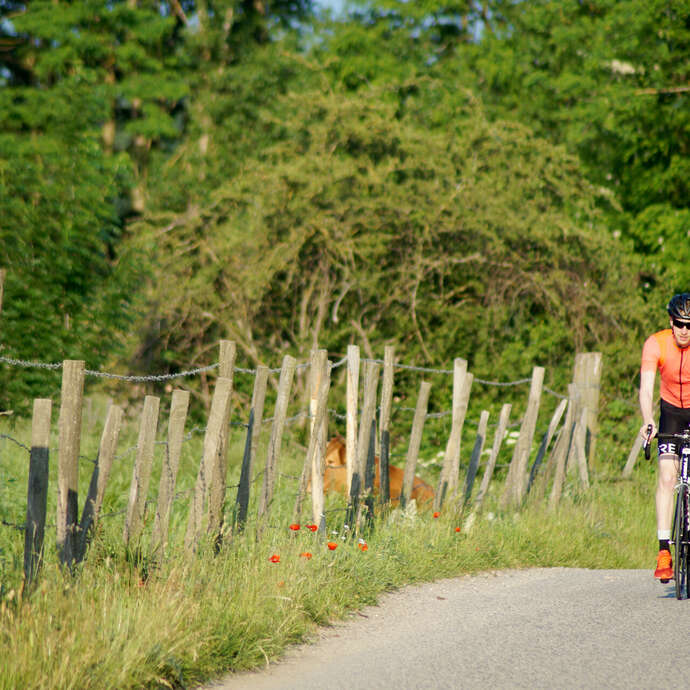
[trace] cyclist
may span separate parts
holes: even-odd
[[[655,333],[645,340],[642,352],[639,399],[643,423],[640,432],[645,439],[651,438],[658,431],[653,416],[653,397],[656,373],[660,371],[660,414],[658,432],[667,434],[680,433],[690,425],[690,293],[674,294],[666,307],[670,318],[670,328]],[[666,582],[673,577],[672,561],[669,545],[673,505],[673,493],[678,469],[678,456],[676,444],[660,442],[658,446],[658,478],[655,498],[659,549],[654,577]],[[647,435],[651,426],[651,435]]]

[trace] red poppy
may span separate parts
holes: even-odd
[[[440,516],[440,512],[434,512],[433,514],[433,518],[438,518]]]
[[[364,540],[360,540],[358,544],[358,548],[362,551],[366,551],[368,550],[368,546],[366,542]]]
[[[461,530],[462,529],[458,526],[456,527],[455,528],[455,532],[460,532]]]
[[[280,557],[278,554],[274,554],[268,559],[273,563],[279,563],[280,561]]]
[[[306,528],[313,532],[317,531],[318,527],[317,525],[313,524],[308,524],[307,523]]]
[[[298,531],[300,528],[300,524],[294,523],[289,525],[289,529],[293,531]]]
[[[300,557],[302,557],[306,559],[310,559],[312,558],[312,554],[309,552],[302,552],[301,554],[300,552]]]
[[[337,548],[338,544],[335,542],[329,541],[327,544],[329,550],[334,550]]]

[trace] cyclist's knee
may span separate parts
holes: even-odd
[[[672,488],[675,484],[677,476],[677,463],[678,457],[674,454],[661,454],[659,457],[659,483],[666,488]]]

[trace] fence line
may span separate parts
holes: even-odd
[[[221,362],[188,372],[161,376],[129,377],[86,370],[83,361],[67,361],[60,365],[21,362],[0,356],[0,363],[62,370],[63,390],[59,429],[58,466],[59,472],[58,513],[56,522],[58,551],[62,563],[70,568],[80,553],[76,538],[84,538],[85,530],[76,522],[77,490],[75,479],[79,454],[83,384],[86,374],[130,381],[160,381],[220,368],[207,425],[204,429],[196,427],[186,434],[178,423],[176,438],[180,446],[199,432],[204,432],[204,446],[184,541],[188,550],[195,551],[204,533],[209,533],[218,549],[224,534],[228,534],[222,520],[231,503],[226,496],[227,489],[240,489],[242,484],[227,486],[224,478],[227,470],[227,433],[232,426],[248,429],[247,445],[252,435],[252,416],[248,424],[228,419],[233,389],[232,375],[236,372],[258,374],[259,370],[241,370],[223,359],[222,352],[235,344],[221,340]],[[378,365],[383,364],[391,375],[389,386],[392,390],[392,368],[447,375],[449,370],[393,364],[392,349],[384,360],[363,359],[363,402],[345,415],[326,407],[326,397],[319,403],[320,388],[315,377],[316,359],[300,365],[287,355],[280,369],[260,368],[262,372],[281,372],[274,417],[263,419],[263,402],[257,412],[257,429],[263,424],[273,425],[264,468],[250,477],[250,485],[259,484],[260,493],[254,492],[258,510],[252,521],[260,535],[262,528],[273,526],[270,515],[276,481],[297,482],[298,501],[306,473],[311,472],[313,520],[324,526],[323,484],[317,482],[325,453],[325,440],[318,439],[319,429],[312,428],[313,459],[308,455],[302,478],[283,471],[280,461],[283,427],[303,419],[312,419],[312,426],[329,415],[349,423],[349,415],[354,413],[357,432],[357,452],[354,458],[359,488],[350,494],[347,522],[357,532],[374,517],[374,454],[382,440],[377,437],[376,414],[385,406],[377,407]],[[535,367],[532,378],[503,383],[473,378],[464,361],[457,358],[453,372],[453,410],[428,413],[427,407],[431,383],[422,382],[416,407],[387,407],[386,414],[415,412],[399,497],[401,507],[411,499],[424,421],[452,415],[451,436],[446,453],[446,491],[440,493],[439,511],[445,494],[451,510],[464,510],[469,504],[488,425],[489,412],[482,409],[474,442],[467,445],[474,449],[468,464],[460,463],[460,441],[472,383],[500,386],[515,386],[531,381],[529,404],[522,420],[509,424],[507,413],[499,426],[494,439],[495,456],[510,426],[522,426],[508,473],[515,486],[505,488],[512,504],[521,504],[529,487],[529,462],[536,430],[539,399],[543,390],[565,400],[566,397],[542,387],[543,368]],[[567,395],[570,412],[559,436],[563,441],[552,450],[547,463],[557,467],[558,485],[554,485],[549,503],[552,507],[560,497],[564,471],[571,466],[568,460],[572,441],[577,462],[582,462],[581,483],[586,489],[586,410],[597,416],[598,399],[588,405],[585,388],[598,389],[600,372],[579,382],[577,371],[589,371],[589,358],[577,357],[573,381]],[[155,440],[158,417],[158,398],[146,396],[152,410],[142,412],[139,443],[123,454],[109,456],[119,460],[137,451],[127,509],[100,517],[127,515],[122,539],[136,548],[143,528],[144,509],[152,502],[146,499],[155,445],[164,445],[170,454],[170,442]],[[300,408],[290,398],[294,370],[311,367],[310,383],[311,405],[288,419],[288,406]],[[352,361],[347,357],[334,364],[327,362],[327,351],[320,350],[329,371]],[[174,476],[168,489],[169,504],[193,490],[174,494]],[[3,433],[2,437],[33,453],[34,449]],[[388,483],[388,466],[381,465],[381,487]],[[93,462],[92,484],[98,478],[99,458]],[[165,530],[152,541],[165,543]],[[545,436],[542,445],[546,454],[550,438]],[[456,371],[461,362],[465,364],[462,377]],[[463,492],[459,474],[466,474]],[[536,384],[535,371],[542,372]],[[292,490],[287,482],[282,491]]]

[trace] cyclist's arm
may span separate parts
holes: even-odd
[[[652,436],[656,430],[653,414],[653,398],[656,370],[643,370],[640,375],[639,401],[643,424],[640,432],[646,439],[647,433],[647,427],[652,424]]]

